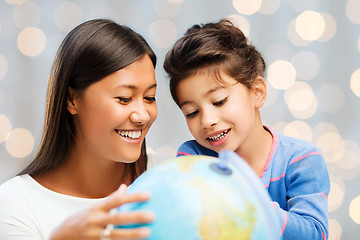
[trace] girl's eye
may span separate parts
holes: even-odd
[[[119,102],[122,103],[128,103],[133,99],[130,98],[118,97]]]
[[[200,112],[197,110],[195,111],[194,111],[190,113],[185,115],[187,119],[188,118],[194,118],[196,116],[198,116],[196,115]]]
[[[228,97],[225,98],[219,101],[213,103],[214,106],[221,106],[225,103],[227,102],[228,98]]]
[[[155,95],[154,97],[144,97],[145,100],[151,103],[156,101]]]

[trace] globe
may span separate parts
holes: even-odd
[[[149,201],[142,203],[130,203],[119,207],[116,211],[123,212],[134,210],[150,210],[154,212],[156,217],[152,223],[146,224],[151,230],[150,240],[239,240],[246,239],[271,240],[280,239],[280,225],[273,209],[269,195],[262,185],[259,179],[252,170],[236,153],[229,151],[221,151],[218,158],[214,157],[197,155],[179,157],[165,161],[140,175],[128,189],[128,193],[144,192],[150,192],[152,196]],[[115,227],[119,228],[137,227],[142,225],[127,225]]]

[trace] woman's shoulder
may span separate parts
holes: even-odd
[[[26,175],[12,177],[12,178],[6,181],[0,185],[0,199],[2,199],[1,196],[5,196],[18,195],[20,194],[20,189],[25,187],[30,184],[30,182],[28,178],[29,177],[26,173]]]

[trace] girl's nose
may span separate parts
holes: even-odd
[[[209,109],[207,110],[202,110],[200,118],[201,118],[201,122],[203,129],[206,129],[215,126],[218,122],[218,118],[216,114],[213,110]]]

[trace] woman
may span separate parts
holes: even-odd
[[[88,21],[76,27],[64,38],[53,63],[48,88],[44,129],[41,143],[35,159],[17,176],[4,183],[0,188],[1,227],[6,239],[135,239],[146,238],[149,234],[148,228],[129,229],[112,229],[108,227],[114,224],[143,223],[151,222],[155,216],[150,212],[135,212],[119,214],[109,214],[110,210],[124,203],[148,200],[150,196],[146,193],[130,195],[125,194],[126,186],[132,183],[136,177],[146,170],[147,161],[145,141],[145,136],[157,116],[155,68],[156,56],[144,39],[126,26],[119,25],[110,20],[99,19]]]

